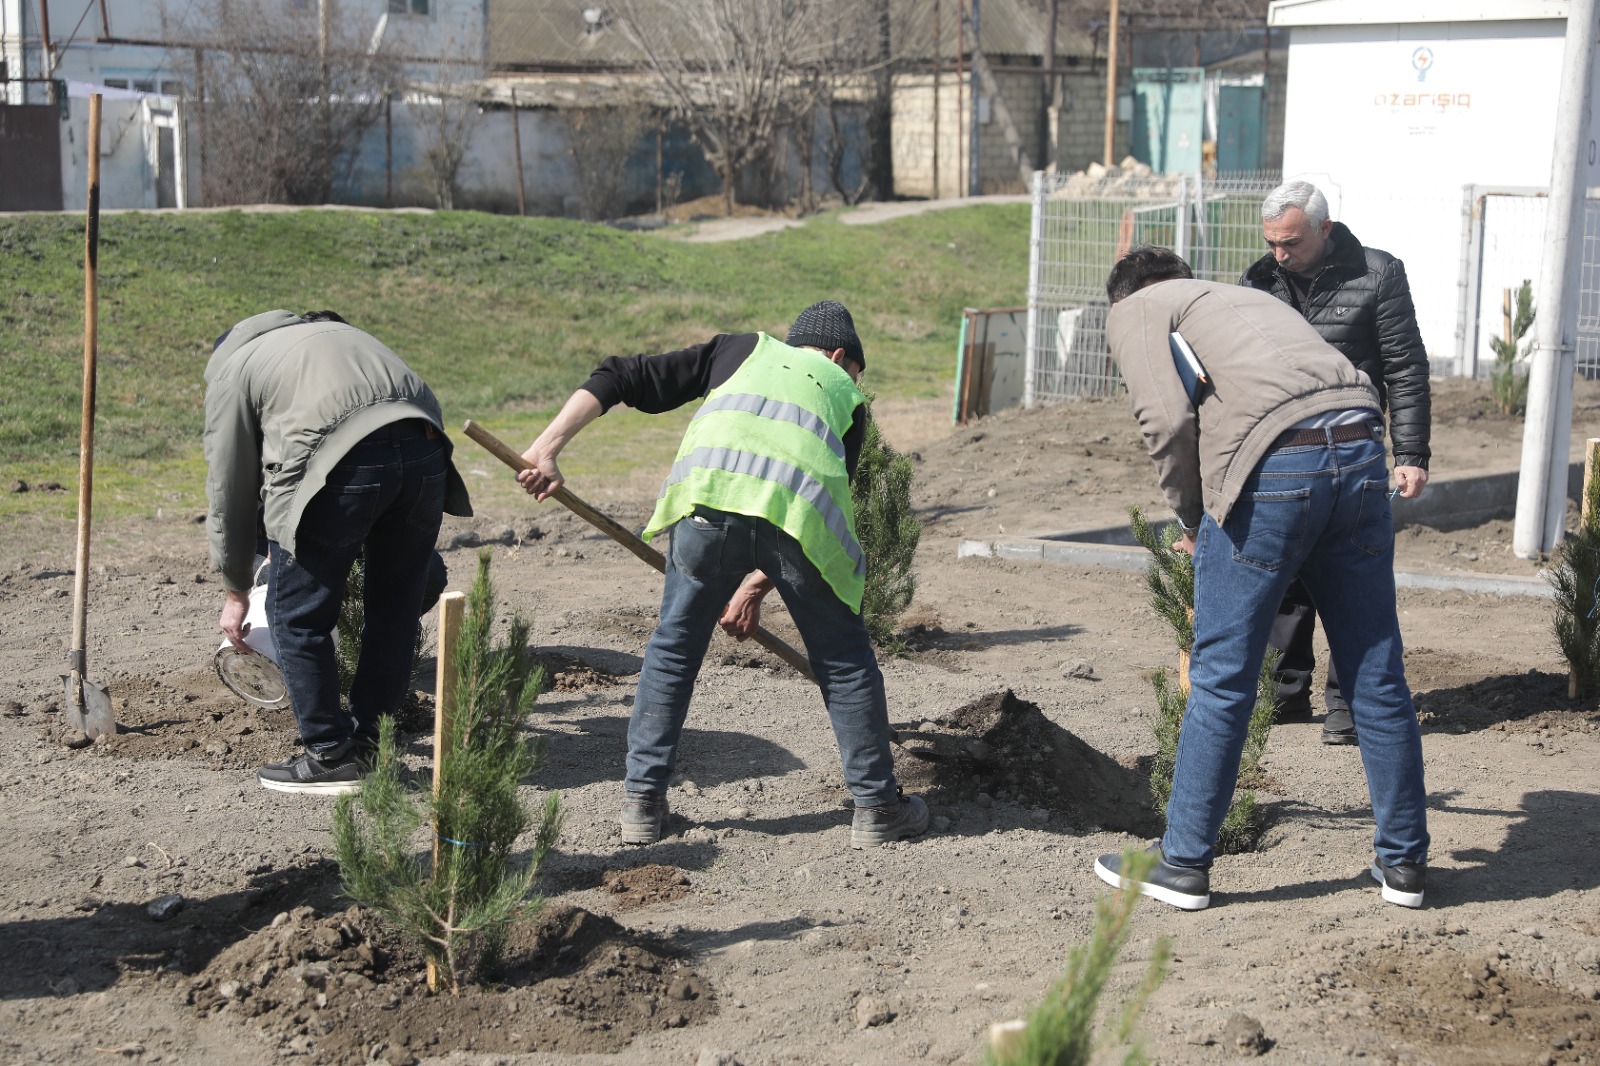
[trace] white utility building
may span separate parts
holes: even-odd
[[[1385,249],[1405,261],[1425,342],[1437,372],[1484,373],[1492,361],[1486,340],[1501,331],[1503,292],[1530,278],[1537,291],[1544,222],[1544,193],[1550,182],[1568,3],[1563,0],[1278,0],[1269,8],[1271,26],[1289,28],[1284,178],[1311,180],[1327,193],[1336,219],[1345,222],[1364,244]],[[1595,263],[1600,256],[1600,204],[1589,202],[1578,312],[1578,366],[1590,376],[1600,376],[1600,295]],[[1600,196],[1600,128],[1591,128],[1584,153],[1591,196]],[[1590,99],[1600,99],[1600,81],[1591,78]]]

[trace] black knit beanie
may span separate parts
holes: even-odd
[[[825,300],[814,304],[802,311],[791,327],[786,339],[787,344],[794,347],[811,346],[830,352],[842,348],[848,356],[864,368],[866,364],[862,346],[849,311],[837,301]]]

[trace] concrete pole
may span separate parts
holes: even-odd
[[[1023,404],[1024,408],[1032,408],[1036,402],[1036,376],[1039,362],[1040,296],[1044,234],[1044,221],[1047,204],[1048,183],[1045,171],[1039,170],[1032,174],[1032,187],[1033,199],[1030,238],[1029,276],[1027,292],[1027,320],[1026,331]]]
[[[1575,352],[1575,286],[1568,283],[1578,275],[1585,189],[1581,174],[1585,161],[1579,147],[1587,145],[1593,108],[1588,96],[1596,37],[1596,0],[1571,0],[1568,10],[1565,47],[1555,126],[1556,132],[1543,253],[1536,300],[1535,343],[1531,356],[1529,391],[1514,526],[1513,551],[1520,558],[1538,558],[1553,549],[1563,536]]]

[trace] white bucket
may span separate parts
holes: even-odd
[[[247,628],[243,641],[252,652],[241,651],[225,638],[214,656],[215,667],[221,680],[232,691],[246,701],[260,707],[271,709],[288,707],[289,698],[281,671],[276,662],[275,650],[268,623],[266,610],[267,584],[266,561],[261,560],[255,571],[255,584],[249,592],[249,606],[245,620]]]

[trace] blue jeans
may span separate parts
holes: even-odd
[[[275,543],[270,546],[269,625],[301,738],[312,755],[341,756],[352,746],[376,745],[379,717],[396,712],[410,684],[420,611],[444,504],[447,458],[442,440],[427,435],[419,421],[409,420],[382,427],[353,446],[335,467],[303,513],[296,533],[296,555]],[[341,706],[334,633],[349,574],[357,555],[364,552],[364,619],[358,663],[350,690],[348,714]]]
[[[1216,837],[1232,796],[1268,635],[1287,586],[1298,573],[1316,603],[1354,720],[1376,825],[1375,850],[1383,864],[1426,861],[1428,845],[1420,731],[1404,676],[1393,577],[1393,535],[1383,447],[1373,440],[1345,444],[1284,448],[1269,452],[1251,475],[1222,527],[1207,514],[1202,521],[1196,548],[1195,634],[1190,673],[1191,692],[1181,730],[1162,851],[1170,864],[1205,868],[1212,862]]]
[[[673,526],[659,623],[647,646],[629,728],[625,787],[631,792],[664,796],[699,669],[721,613],[747,574],[759,569],[772,579],[802,637],[837,739],[846,784],[859,807],[884,806],[897,798],[883,679],[861,616],[843,604],[794,539],[765,520],[702,507]]]

